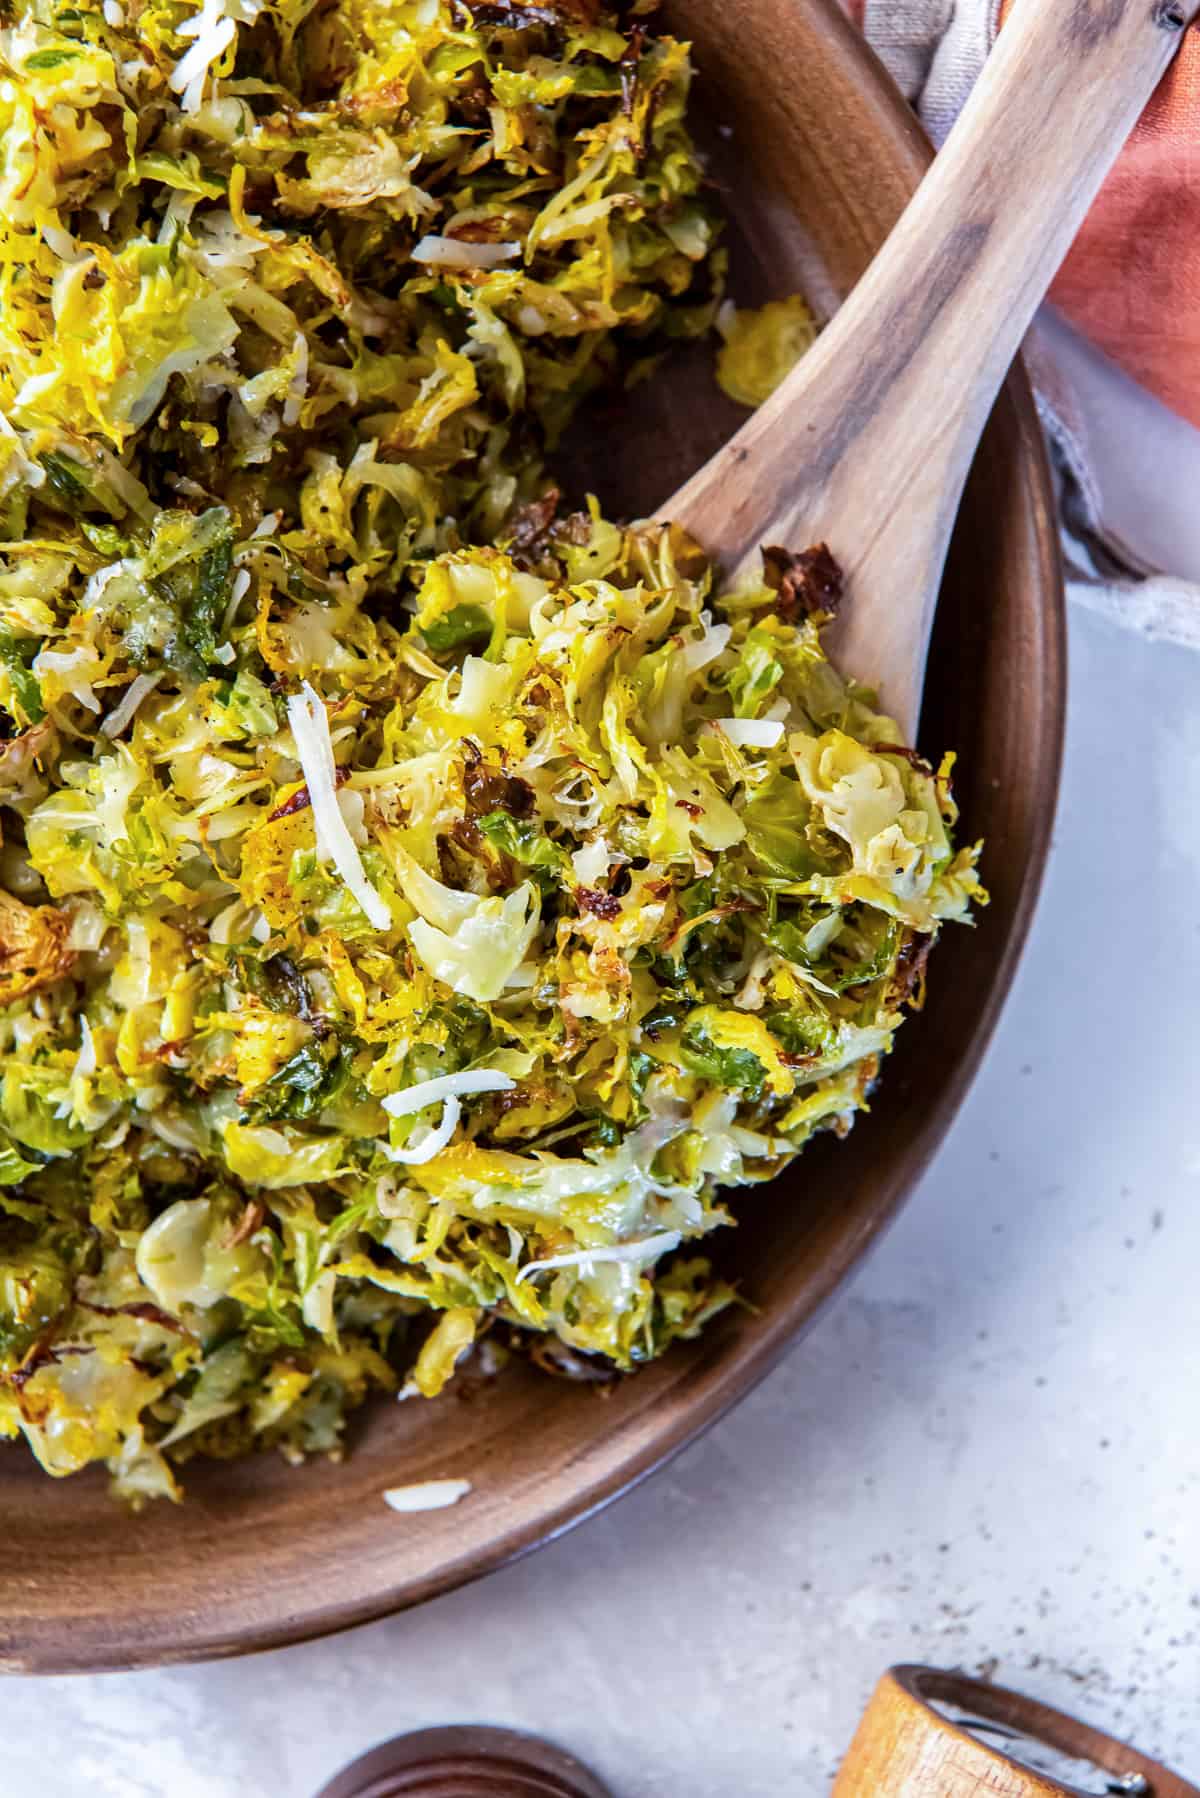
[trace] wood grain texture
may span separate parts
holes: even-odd
[[[519,1732],[484,1726],[453,1726],[416,1731],[378,1746],[340,1772],[316,1798],[613,1798],[590,1770],[552,1744]]]
[[[767,542],[795,547],[825,539],[849,576],[850,597],[833,642],[844,667],[881,690],[887,709],[915,730],[934,601],[966,473],[1000,383],[1106,172],[1177,47],[1183,20],[1200,9],[1200,0],[1017,0],[968,103],[906,214],[832,326],[765,405],[665,508],[732,570]]]
[[[1086,1789],[1034,1771],[941,1715],[933,1706],[939,1701],[968,1716],[1003,1726],[1076,1762],[1090,1763],[1101,1777],[1142,1776],[1146,1798],[1200,1798],[1200,1789],[1097,1728],[1016,1693],[961,1676],[925,1667],[895,1667],[881,1679],[835,1780],[831,1798],[1079,1798]]]
[[[768,1370],[880,1234],[938,1145],[965,1092],[1014,971],[1044,864],[1056,793],[1063,712],[1063,619],[1056,530],[1040,435],[1027,384],[1011,378],[975,461],[939,607],[924,721],[929,745],[959,748],[956,787],[967,831],[988,837],[986,872],[993,900],[975,930],[950,932],[934,962],[926,1011],[906,1026],[871,1114],[845,1143],[817,1143],[778,1184],[738,1199],[739,1228],[711,1240],[715,1261],[757,1307],[725,1314],[704,1337],[619,1385],[608,1400],[517,1366],[486,1393],[376,1408],[352,1427],[346,1463],[291,1468],[270,1455],[239,1463],[189,1463],[185,1506],[157,1505],[133,1520],[112,1506],[99,1473],[51,1482],[17,1447],[0,1447],[0,1666],[43,1672],[139,1665],[238,1653],[345,1627],[419,1602],[521,1555],[589,1514],[694,1438]],[[712,126],[716,177],[729,190],[740,292],[751,301],[804,288],[828,311],[859,279],[926,168],[928,149],[907,108],[831,0],[668,0],[667,21],[693,40],[704,84],[697,113]],[[622,458],[604,454],[605,429],[594,423],[588,435],[600,448],[587,478],[610,504],[651,510],[727,437],[741,415],[715,391],[710,366],[699,359],[636,395],[636,414],[620,414]],[[474,1490],[454,1509],[400,1517],[381,1501],[385,1486],[461,1475]]]

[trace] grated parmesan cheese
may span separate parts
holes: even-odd
[[[713,722],[734,746],[770,749],[777,745],[784,733],[783,721],[767,719],[720,718]]]
[[[197,113],[202,107],[204,85],[210,71],[234,42],[239,23],[250,23],[261,9],[261,0],[204,0],[200,12],[185,20],[175,28],[178,37],[194,40],[168,76],[168,86],[180,96],[181,111]]]
[[[658,1233],[634,1242],[574,1251],[529,1262],[518,1275],[516,1283],[521,1284],[538,1272],[574,1266],[578,1266],[585,1274],[590,1272],[593,1264],[610,1263],[625,1263],[655,1259],[677,1247],[682,1237],[677,1230]]]
[[[512,1090],[516,1084],[511,1077],[497,1070],[475,1069],[429,1079],[386,1097],[381,1101],[383,1108],[395,1118],[410,1115],[448,1098],[491,1092]]]
[[[243,567],[237,570],[233,580],[229,602],[227,606],[222,625],[223,637],[228,638],[242,599],[250,588],[251,580],[249,571]]]
[[[704,626],[704,635],[698,640],[685,644],[680,653],[680,660],[690,674],[697,672],[715,660],[726,648],[732,633],[732,627],[727,623],[712,624],[709,614],[702,614],[701,622]]]
[[[389,929],[392,917],[386,903],[368,879],[359,854],[337,803],[336,770],[325,704],[306,680],[300,694],[287,698],[288,718],[312,807],[319,857],[333,863],[336,871],[376,930]]]
[[[430,1161],[450,1143],[461,1116],[460,1095],[511,1090],[516,1084],[510,1077],[496,1070],[479,1069],[430,1079],[381,1100],[383,1108],[395,1117],[410,1116],[440,1101],[443,1107],[439,1121],[414,1144],[399,1149],[384,1144],[384,1151],[392,1161],[409,1165],[419,1165]]]
[[[384,1144],[380,1145],[387,1156],[394,1162],[410,1165],[421,1165],[431,1160],[449,1145],[461,1116],[461,1104],[455,1096],[445,1098],[441,1117],[437,1125],[428,1130],[414,1145],[399,1148]]]
[[[511,260],[520,254],[521,245],[515,242],[493,243],[475,243],[428,233],[416,245],[411,253],[412,260],[427,265],[458,269],[491,269]]]
[[[396,1512],[411,1513],[446,1508],[456,1504],[472,1490],[471,1482],[464,1479],[443,1479],[414,1483],[384,1490],[383,1495],[385,1503]]]
[[[93,1035],[86,1015],[80,1015],[81,1046],[72,1073],[72,1078],[86,1078],[95,1073],[98,1065]]]
[[[235,22],[227,17],[213,19],[206,8],[205,12],[179,28],[179,35],[195,35],[196,40],[178,62],[168,78],[170,88],[181,95],[181,109],[187,113],[200,110],[203,93],[203,84],[210,68],[224,53],[235,40],[237,28]],[[196,27],[194,34],[188,31],[189,24]]]

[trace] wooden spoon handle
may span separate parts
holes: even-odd
[[[1073,1798],[1102,1789],[1105,1774],[1109,1790],[1144,1793],[1145,1798],[1200,1798],[1198,1788],[1144,1755],[1091,1726],[1019,1694],[969,1678],[924,1667],[904,1666],[891,1669],[880,1681],[834,1783],[831,1798],[997,1798]],[[1043,1771],[1022,1763],[1032,1749]]]
[[[1200,0],[1017,0],[965,109],[886,245],[816,344],[726,448],[678,493],[668,511],[732,572],[765,542],[799,548],[823,536],[851,578],[852,596],[836,647],[845,667],[865,680],[885,672],[884,698],[904,723],[915,722],[937,583],[966,472],[1004,374],[1101,181],[1166,66]]]

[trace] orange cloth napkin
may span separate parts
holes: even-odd
[[[1188,31],[1176,57],[1102,189],[1052,289],[1050,299],[1085,337],[1178,414],[1200,428],[1200,32]]]
[[[1104,587],[1132,576],[1165,575],[1200,584],[1200,268],[1200,31],[1193,28],[1127,144],[1078,235],[1025,350],[1060,479],[1070,562],[1075,572]],[[943,141],[970,91],[1006,13],[1023,0],[843,0],[938,145]],[[1181,594],[1167,582],[1164,621],[1146,617],[1147,592],[1131,607],[1115,598],[1111,609],[1135,613],[1137,622],[1168,634],[1200,641],[1200,593]]]

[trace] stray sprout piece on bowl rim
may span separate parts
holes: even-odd
[[[467,1479],[447,1479],[414,1483],[384,1490],[383,1495],[385,1503],[396,1512],[413,1513],[448,1508],[458,1503],[472,1491],[472,1484]]]

